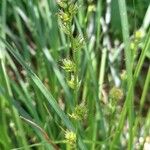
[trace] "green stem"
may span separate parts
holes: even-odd
[[[74,101],[76,105],[78,101],[78,66],[77,53],[73,48],[73,41],[74,39],[72,31],[72,27],[71,22],[69,26],[70,26],[70,34],[71,32],[70,39],[71,47],[73,56],[73,60],[76,66],[76,69],[74,71],[74,78],[75,82],[74,97]]]
[[[149,67],[147,75],[145,82],[144,87],[140,101],[140,105],[139,116],[143,115],[142,114],[142,111],[144,104],[147,92],[150,87],[149,88],[150,80],[150,67]],[[135,121],[135,123],[133,131],[133,138],[135,136],[138,126],[140,122],[141,117],[137,117]]]
[[[74,61],[76,65],[76,69],[74,73],[75,81],[75,89],[74,93],[75,97],[74,96],[75,100],[74,98],[76,105],[78,102],[78,63],[76,55],[76,52],[73,52],[74,57]]]
[[[122,31],[123,39],[125,46],[125,59],[127,74],[127,88],[130,89],[131,93],[130,91],[130,96],[126,100],[127,108],[129,124],[129,135],[128,148],[129,150],[132,149],[133,137],[133,130],[132,132],[134,118],[133,117],[134,107],[133,103],[134,93],[133,80],[133,76],[132,72],[133,68],[133,61],[131,51],[129,47],[130,44],[129,33],[128,19],[127,14],[126,4],[125,0],[118,0],[120,15],[121,19]]]
[[[74,95],[74,104],[77,105],[78,103],[78,66],[77,53],[78,52],[73,49],[73,41],[74,39],[72,31],[72,24],[71,23],[69,24],[70,30],[70,34],[71,32],[70,38],[71,48],[73,56],[73,60],[75,64],[76,68],[73,73],[74,73],[74,80],[75,84]],[[77,121],[74,122],[74,123],[76,131],[76,134],[78,134],[79,125]],[[67,143],[67,150],[71,150],[70,144],[69,146]]]
[[[101,97],[102,87],[104,79],[105,67],[107,54],[107,50],[108,49],[104,48],[102,53],[100,70],[99,77],[99,100],[101,100]],[[98,125],[98,121],[96,121],[94,127],[93,136],[92,140],[95,141],[96,141]],[[92,146],[92,150],[95,150],[95,143],[93,143]],[[101,116],[97,115],[96,120],[99,120],[99,117]]]
[[[147,75],[145,82],[144,87],[141,98],[140,103],[140,114],[141,112],[145,101],[146,95],[147,93],[149,88],[150,88],[149,84],[150,82],[150,67],[149,67]]]

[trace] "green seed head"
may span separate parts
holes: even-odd
[[[57,3],[61,8],[66,9],[67,7],[67,1],[65,0],[59,0]]]
[[[134,37],[135,35],[135,39],[139,41],[140,40],[144,37],[144,31],[142,30],[138,30],[136,31]]]
[[[110,94],[109,95],[111,99],[117,101],[115,100],[119,100],[123,98],[123,92],[120,88],[114,87],[110,90]]]
[[[68,84],[70,88],[75,89],[77,88],[78,89],[80,85],[80,81],[79,83],[78,78],[76,82],[75,79],[74,75],[72,75],[70,80],[67,81]]]
[[[80,35],[79,35],[74,38],[73,39],[73,46],[72,44],[73,49],[75,52],[80,49],[84,46],[84,38]]]
[[[68,129],[65,134],[65,138],[67,143],[73,146],[74,145],[76,144],[76,140],[77,140],[76,134],[72,131],[68,131]]]
[[[75,3],[72,1],[60,0],[57,2],[60,7],[60,12],[58,14],[59,19],[60,19],[63,25],[65,23],[70,24],[72,21],[74,16],[77,12],[78,8],[77,3]]]
[[[59,19],[64,23],[66,22],[70,22],[71,18],[69,14],[66,12],[60,11],[58,14]]]
[[[121,80],[123,80],[123,81],[127,79],[127,77],[126,70],[122,70],[121,74],[120,75]]]
[[[69,12],[71,16],[73,16],[77,13],[78,7],[76,3],[74,3],[76,4],[72,3],[69,5],[68,12]]]
[[[136,46],[134,42],[131,42],[130,44],[130,48],[131,50],[135,50],[136,48]]]
[[[62,68],[67,72],[74,72],[76,70],[76,66],[74,62],[68,59],[64,59],[63,62],[63,64]]]
[[[87,111],[88,113],[87,106],[86,108],[85,104],[82,103],[82,104],[76,106],[74,112],[70,115],[69,116],[74,119],[77,120],[83,120],[87,115]]]

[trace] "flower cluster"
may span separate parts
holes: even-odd
[[[75,146],[77,138],[75,133],[72,131],[68,131],[68,129],[65,133],[65,138],[67,143],[73,147]]]
[[[70,117],[76,120],[83,120],[87,115],[87,111],[88,113],[87,108],[84,103],[80,103],[82,104],[76,106],[74,112],[68,116],[70,116]]]
[[[110,91],[109,96],[110,102],[109,107],[111,111],[111,112],[115,112],[116,108],[116,103],[117,105],[118,101],[122,99],[124,94],[123,93],[122,89],[115,87],[113,87]]]
[[[127,79],[127,75],[126,70],[122,70],[121,74],[120,75],[121,80],[124,81]]]
[[[76,66],[74,62],[69,59],[65,59],[63,60],[63,64],[62,68],[67,72],[75,72],[76,70]]]
[[[66,71],[64,72],[69,73],[67,80],[68,85],[71,89],[76,90],[80,86],[80,82],[78,80],[78,74],[77,65],[77,61],[75,56],[78,50],[81,49],[84,43],[84,40],[82,36],[80,35],[78,35],[74,37],[73,34],[72,27],[73,23],[73,19],[76,13],[77,13],[78,7],[77,2],[72,1],[74,0],[67,1],[69,0],[61,0],[57,2],[60,8],[59,10],[58,17],[60,22],[60,26],[61,28],[64,32],[68,36],[70,40],[71,48],[73,55],[72,57],[71,55],[69,59],[64,59],[62,62],[62,68]]]
[[[79,80],[78,82],[78,77],[76,80],[74,75],[71,75],[71,79],[69,80],[67,80],[67,82],[70,88],[74,89],[74,90],[79,88],[80,84]]]
[[[134,59],[135,57],[136,59],[137,54],[137,50],[139,47],[145,35],[145,34],[144,30],[140,29],[138,30],[134,33],[134,34],[133,38],[130,44],[130,48],[132,51]]]
[[[59,7],[60,5],[60,9],[58,15],[58,16],[60,20],[61,24],[60,26],[65,33],[70,36],[72,34],[71,27],[72,21],[74,16],[77,12],[78,8],[77,3],[73,3],[72,1],[64,0],[60,0],[58,3]]]
[[[73,40],[72,47],[74,51],[75,52],[83,47],[84,43],[84,40],[82,36],[80,35],[79,35],[73,38]]]
[[[110,90],[110,94],[109,95],[111,99],[116,101],[117,99],[117,101],[123,98],[123,92],[120,88],[114,87]]]

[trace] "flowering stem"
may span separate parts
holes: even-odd
[[[71,150],[70,144],[66,144],[66,150]]]
[[[76,105],[77,103],[78,99],[77,101],[78,97],[78,63],[76,55],[78,55],[75,53],[77,53],[73,48],[73,42],[74,38],[72,32],[72,26],[70,22],[70,34],[71,32],[70,38],[71,48],[73,56],[73,60],[75,64],[76,68],[74,71],[74,79],[75,83],[74,96],[74,101]]]

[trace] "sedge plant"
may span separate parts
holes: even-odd
[[[115,0],[98,1],[90,0],[44,0],[40,1],[30,0],[23,1],[19,0],[0,0],[0,111],[0,150],[28,150],[32,149],[41,150],[69,150],[73,149],[78,150],[116,150],[123,149],[134,150],[147,149],[150,142],[150,105],[149,101],[150,93],[150,34],[150,21],[149,17],[150,11],[150,7],[149,0],[142,1],[140,0]]]

